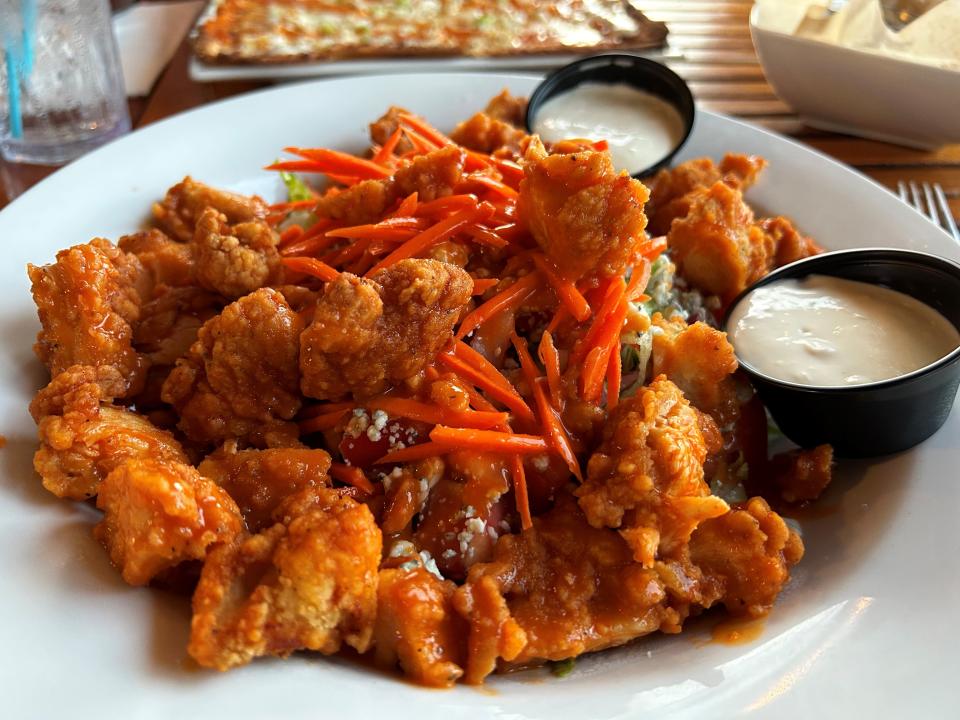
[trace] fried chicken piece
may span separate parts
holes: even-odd
[[[802,558],[804,550],[802,541],[768,505],[763,498],[751,498],[743,507],[701,523],[690,539],[689,551],[691,560],[702,572],[708,584],[715,585],[724,604],[730,613],[757,616],[767,613],[789,577],[789,568]]]
[[[226,307],[221,314],[206,322],[200,330],[196,341],[185,356],[179,360],[162,387],[162,399],[173,406],[180,414],[179,428],[192,440],[209,444],[236,439],[259,446],[279,444],[280,438],[295,438],[298,434],[295,424],[289,422],[300,408],[299,340],[304,323],[277,290],[263,288],[246,296]]]
[[[774,486],[778,488],[781,496],[786,501],[791,503],[816,500],[832,481],[833,450],[830,445],[821,445],[815,448],[794,450],[776,455],[771,460],[769,469]]]
[[[664,604],[665,593],[656,573],[634,562],[629,547],[615,531],[591,527],[572,498],[564,494],[551,511],[533,519],[533,528],[521,534],[500,537],[493,562],[472,566],[466,584],[456,591],[454,605],[470,624],[465,678],[468,683],[480,683],[496,666],[499,657],[508,665],[523,665],[550,660],[560,660],[621,644],[659,629],[664,622],[677,623],[676,610]]]
[[[634,264],[646,238],[644,231],[646,224],[643,207],[648,195],[645,187],[625,173],[616,174],[608,153],[586,151],[573,154],[547,154],[539,140],[533,140],[526,153],[525,176],[520,185],[518,213],[530,229],[538,244],[553,261],[565,277],[576,280],[586,275],[609,276],[622,273]]]
[[[189,244],[172,239],[158,229],[152,229],[120,237],[118,243],[118,248],[128,254],[136,256],[150,274],[152,287],[164,286],[177,287],[192,285],[194,281],[194,262],[192,250]]]
[[[369,125],[370,136],[372,141],[378,145],[383,146],[400,125],[400,114],[413,114],[404,108],[397,106],[391,106],[385,114]],[[413,145],[406,136],[402,134],[395,148],[395,154],[401,155],[414,149]]]
[[[525,127],[525,119],[528,101],[525,96],[514,96],[505,88],[490,100],[483,112],[494,119],[508,123],[519,128]]]
[[[104,518],[94,527],[94,535],[103,545],[126,582],[132,585],[144,585],[160,573],[185,561],[203,559],[212,543],[230,542],[241,531],[242,523],[239,511],[227,493],[212,482],[202,477],[192,466],[176,462],[162,462],[148,458],[127,460],[110,472],[100,485],[96,506],[104,512]]]
[[[469,119],[458,124],[450,136],[454,142],[469,149],[483,153],[492,154],[496,151],[505,151],[509,154],[514,155],[519,154],[522,142],[528,137],[527,133],[519,127],[497,119],[485,113],[481,112],[474,115]]]
[[[419,684],[434,687],[450,687],[462,676],[464,621],[453,609],[452,599],[456,586],[452,581],[439,579],[421,566],[410,569],[385,569],[380,571],[377,593],[377,614],[374,635],[375,659],[380,666],[391,668],[399,663],[405,674]]]
[[[364,279],[345,273],[328,284],[316,308],[313,321],[301,337],[302,392],[307,396],[320,399],[334,399],[350,393],[367,396],[380,392],[390,383],[405,380],[420,372],[451,339],[453,326],[471,296],[473,279],[461,268],[431,260],[410,259],[401,261],[376,273],[371,279]]]
[[[329,485],[327,474],[330,466],[330,456],[326,451],[318,449],[284,448],[238,451],[232,444],[223,447],[205,458],[198,468],[202,475],[214,481],[237,502],[249,532],[255,533],[273,524],[270,518],[280,503],[289,496],[308,487]]]
[[[709,158],[692,159],[673,168],[660,170],[650,184],[650,201],[647,209],[650,233],[661,235],[668,233],[673,220],[684,216],[690,211],[690,192],[708,187],[720,181],[732,188],[744,191],[754,183],[758,174],[764,169],[767,163],[763,157],[738,154],[726,154],[718,166]]]
[[[134,333],[134,345],[149,361],[152,366],[172,366],[176,360],[185,354],[196,340],[200,327],[219,312],[227,302],[221,296],[196,287],[164,287],[154,299],[144,305]]]
[[[679,314],[666,321],[659,313],[652,318],[652,325],[662,330],[652,334],[653,346],[651,357],[653,375],[664,375],[678,386],[690,403],[698,409],[713,416],[719,425],[724,426],[736,419],[739,403],[736,385],[732,377],[738,366],[734,350],[725,333],[715,329],[700,321],[688,326]]]
[[[701,521],[724,514],[729,508],[722,499],[712,496],[704,479],[703,464],[708,451],[699,425],[703,420],[685,398],[679,388],[662,375],[636,395],[621,402],[610,416],[604,428],[602,443],[587,463],[587,481],[574,491],[587,519],[593,527],[618,528],[632,550],[636,561],[650,568],[655,559],[680,556],[691,534]]]
[[[137,277],[131,277],[131,267],[124,258],[123,273],[112,260],[107,250],[117,250],[106,241],[93,242],[63,250],[57,254],[55,263],[43,266],[28,265],[28,274],[42,327],[33,350],[54,377],[75,365],[108,365],[117,368],[126,383],[126,389],[116,393],[117,397],[138,393],[143,384],[146,368],[145,363],[132,346],[133,326],[140,316],[140,300]]]
[[[344,642],[362,653],[370,647],[376,617],[378,568],[381,557],[382,536],[369,509],[332,490],[328,503],[252,536],[241,536],[229,544],[215,546],[208,555],[193,600],[193,617],[188,652],[202,666],[225,670],[264,655],[286,656],[296,650],[305,649],[328,654],[336,653]]]
[[[152,208],[154,219],[160,227],[172,237],[183,242],[190,242],[193,238],[197,221],[204,210],[212,208],[226,216],[229,224],[243,223],[264,219],[269,211],[267,204],[258,196],[248,196],[217,189],[195,181],[188,175],[179,183],[170,188],[162,202],[154,204]]]
[[[229,225],[225,215],[209,207],[198,216],[194,237],[191,242],[197,281],[200,286],[231,299],[242,297],[262,287],[280,282],[283,272],[277,247],[278,236],[267,223],[259,220]]]
[[[761,219],[757,224],[762,231],[767,235],[774,249],[773,267],[779,267],[810,256],[824,252],[814,240],[801,234],[787,218],[781,217]]]
[[[399,200],[417,191],[420,202],[425,202],[451,194],[462,178],[465,153],[455,146],[449,146],[417,157],[408,165],[398,170],[392,178],[360,182],[338,193],[325,195],[319,200],[314,212],[320,217],[329,218],[347,225],[355,225],[379,222],[388,209]]]
[[[31,413],[38,424],[40,447],[34,457],[34,467],[42,479],[44,487],[57,496],[80,500],[95,496],[103,479],[113,470],[129,460],[155,459],[159,462],[189,462],[183,450],[171,434],[154,426],[145,418],[127,409],[108,404],[109,399],[126,386],[115,367],[109,366],[74,366],[59,375],[35,397],[30,406]]]
[[[753,211],[744,203],[741,192],[722,182],[718,182],[708,188],[697,191],[691,195],[689,212],[672,223],[667,239],[672,258],[681,274],[693,285],[706,293],[718,295],[724,303],[728,303],[748,286],[768,273],[772,266],[775,250],[772,239],[754,224]]]

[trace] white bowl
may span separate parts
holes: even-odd
[[[779,97],[791,106],[804,122],[814,127],[925,149],[934,149],[946,144],[960,141],[960,72],[912,62],[798,37],[763,27],[760,5],[755,5],[750,16],[751,35],[767,79]]]

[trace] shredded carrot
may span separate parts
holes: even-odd
[[[379,165],[383,165],[391,159],[394,151],[402,135],[402,129],[398,126],[384,144],[372,157],[372,162]]]
[[[401,260],[413,257],[434,245],[444,241],[454,235],[466,225],[492,214],[492,206],[482,203],[475,208],[463,210],[438,223],[408,240],[373,267],[367,276],[371,275],[382,269],[390,266]]]
[[[350,485],[368,494],[374,493],[374,487],[359,468],[341,463],[333,462],[331,465],[329,472],[332,477],[339,481]]]
[[[443,352],[437,357],[441,362],[459,376],[487,393],[491,398],[509,408],[518,418],[531,423],[535,421],[533,412],[522,398],[503,376],[490,364],[484,359],[486,366],[480,368],[463,359]]]
[[[607,371],[607,409],[611,410],[615,408],[619,401],[620,391],[622,379],[621,356],[619,347],[614,347],[610,356]]]
[[[279,237],[278,243],[281,247],[294,241],[300,238],[304,235],[304,229],[299,225],[293,224],[282,232]]]
[[[322,218],[308,227],[303,234],[296,242],[300,242],[317,236],[321,236],[333,223],[332,219]]]
[[[359,259],[367,250],[371,241],[368,239],[360,239],[324,257],[324,262],[333,267],[343,267]]]
[[[443,146],[454,144],[451,140],[423,119],[417,116],[406,113],[400,113],[399,118],[400,122],[429,140],[437,146]]]
[[[357,239],[362,238],[374,240],[404,240],[409,238],[426,227],[426,221],[417,218],[407,217],[395,217],[386,219],[378,223],[352,226],[330,230],[325,234],[330,237]]]
[[[317,197],[315,196],[306,200],[282,202],[272,204],[268,207],[271,212],[281,212],[288,213],[291,211],[312,208],[317,204]]]
[[[609,281],[603,289],[603,296],[599,310],[595,313],[593,322],[585,335],[574,347],[570,357],[569,364],[578,365],[584,358],[589,349],[594,347],[597,343],[597,337],[605,323],[616,309],[624,295],[626,286],[622,277],[616,276]]]
[[[550,333],[556,332],[557,329],[564,320],[570,317],[570,314],[566,307],[561,305],[556,311],[547,326],[546,331]]]
[[[293,147],[286,147],[285,151],[307,159],[316,163],[322,168],[320,172],[350,176],[364,180],[388,178],[392,174],[390,170],[377,163],[346,153],[334,150],[322,148],[313,149]]]
[[[491,288],[497,285],[499,281],[497,278],[482,278],[484,279],[473,278],[473,295],[481,295]]]
[[[302,410],[298,415],[298,420],[305,420],[326,413],[351,409],[357,407],[357,404],[351,401],[330,403],[330,402],[317,403]]]
[[[460,411],[438,405],[405,398],[383,396],[365,403],[369,409],[379,409],[385,411],[390,417],[399,416],[436,425],[449,425],[466,428],[487,429],[495,428],[508,421],[508,414],[503,412]]]
[[[409,142],[413,145],[414,149],[413,155],[424,154],[437,150],[440,147],[416,131],[408,127],[403,127],[403,131]]]
[[[284,257],[281,262],[291,270],[313,276],[325,281],[331,281],[339,277],[340,273],[332,267],[321,261],[315,258],[307,257]]]
[[[321,164],[314,161],[306,160],[289,160],[285,161],[278,161],[264,167],[265,170],[283,171],[292,172],[323,172]]]
[[[518,191],[512,188],[504,183],[489,176],[475,173],[469,175],[464,178],[464,183],[475,183],[480,185],[500,196],[510,200],[515,200],[518,196]]]
[[[485,170],[491,167],[493,161],[489,156],[473,150],[461,148],[465,150],[466,155],[464,164],[464,168],[469,172],[480,170]]]
[[[595,151],[604,151],[609,149],[609,145],[607,140],[600,140],[593,143],[592,146]]]
[[[550,332],[544,330],[538,348],[538,354],[546,370],[546,377],[550,392],[551,402],[556,409],[562,409],[562,391],[559,355]]]
[[[305,435],[322,431],[334,429],[343,418],[349,410],[347,409],[340,409],[321,414],[311,418],[301,421],[299,424],[300,434]]]
[[[517,509],[521,522],[521,529],[526,530],[532,529],[532,519],[530,511],[528,488],[522,459],[519,455],[515,455],[510,459],[511,467],[510,467],[515,495],[515,500]]]
[[[540,436],[526,435],[499,431],[455,428],[438,425],[430,433],[430,440],[440,445],[444,445],[458,449],[470,449],[485,452],[519,454],[536,454],[548,451],[546,440]]]
[[[416,216],[431,216],[441,213],[458,211],[464,209],[477,207],[479,200],[475,194],[457,194],[438,198],[428,202],[420,203],[415,210]]]
[[[465,391],[469,398],[470,405],[473,409],[486,412],[497,412],[495,406],[483,397],[472,384],[455,373],[452,373],[454,382]],[[432,365],[428,370],[433,370],[437,377],[440,375]]]
[[[537,289],[543,278],[537,271],[524,276],[481,305],[464,317],[456,334],[457,339],[462,339],[482,324],[500,313],[518,308]]]
[[[426,442],[390,452],[375,461],[374,464],[378,464],[400,463],[413,461],[445,454],[449,452],[453,449],[448,446],[432,442]]]
[[[621,296],[617,306],[613,312],[603,318],[604,321],[596,335],[595,340],[596,345],[588,353],[581,376],[581,394],[584,400],[591,402],[599,402],[604,376],[611,353],[619,351],[619,340],[623,325],[628,309],[626,300]]]
[[[572,281],[562,277],[556,266],[542,253],[533,253],[532,258],[537,267],[548,280],[556,293],[561,303],[569,310],[570,314],[580,322],[586,321],[591,316],[591,307]]]
[[[464,229],[465,233],[481,244],[496,248],[501,248],[505,247],[510,243],[494,231],[483,225],[473,224]]]
[[[309,237],[302,237],[288,246],[281,248],[280,253],[284,256],[315,255],[339,241],[339,239],[334,237],[327,237],[323,235],[317,235]]]
[[[524,170],[520,165],[511,160],[500,158],[492,158],[496,167],[503,177],[506,183],[514,187],[524,178]]]
[[[350,187],[356,184],[360,181],[359,177],[325,172],[326,175],[332,180],[345,186]],[[317,171],[321,173],[325,171]]]
[[[415,191],[403,199],[403,200],[389,218],[406,217],[413,216],[417,209],[419,203],[418,192]]]
[[[667,241],[666,236],[658,236],[647,241],[640,253],[644,257],[651,261],[655,260],[667,247]]]
[[[651,276],[651,264],[648,259],[642,258],[641,263],[633,268],[630,281],[627,286],[625,292],[626,298],[630,301],[638,300],[640,295],[644,292]]]

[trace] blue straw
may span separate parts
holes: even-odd
[[[12,47],[6,47],[5,52],[5,63],[8,88],[9,116],[10,132],[13,139],[21,139],[23,134],[22,117],[20,103],[20,83],[17,65]]]
[[[21,22],[19,42],[13,33],[6,34],[4,41],[4,56],[9,98],[10,133],[13,138],[20,139],[23,135],[23,128],[21,94],[21,83],[25,83],[33,69],[34,59],[34,38],[37,16],[36,0],[21,0]]]

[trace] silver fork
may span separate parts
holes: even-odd
[[[960,232],[954,219],[941,184],[924,182],[919,185],[914,181],[898,181],[897,188],[900,199],[918,211],[954,238],[960,244]]]

